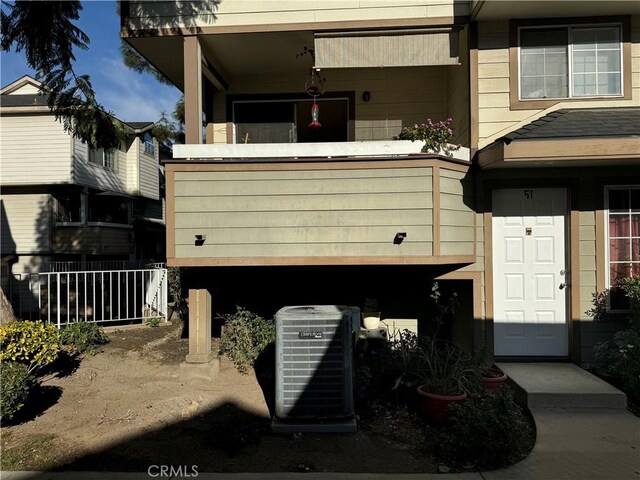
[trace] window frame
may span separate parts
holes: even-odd
[[[589,102],[612,102],[632,99],[631,17],[627,16],[612,16],[593,18],[586,17],[515,20],[509,21],[509,86],[510,110],[522,110],[545,109],[560,103]],[[620,30],[621,80],[621,93],[617,95],[577,96],[562,98],[543,98],[521,99],[520,70],[520,30],[528,28],[535,28],[539,29],[571,27],[580,28],[596,27],[618,26]],[[569,92],[571,96],[573,90],[572,79],[570,74],[572,58],[571,40],[567,48]]]
[[[610,291],[611,286],[610,282],[611,278],[610,267],[610,229],[609,225],[610,219],[609,196],[609,192],[613,190],[640,190],[640,184],[625,184],[621,185],[604,185],[604,208],[605,212],[604,219],[604,237],[605,242],[604,249],[605,286],[606,292]],[[629,309],[616,309],[611,307],[611,296],[607,294],[606,305],[607,312],[614,313],[625,313],[629,312]],[[628,262],[635,263],[632,259]],[[630,223],[630,234],[632,232]],[[634,237],[629,234],[630,239]]]
[[[143,148],[143,152],[147,155],[154,156],[155,154],[155,146],[153,141],[154,137],[152,136],[150,132],[145,132],[142,137]]]
[[[90,207],[91,200],[96,198],[100,194],[90,192],[86,197],[86,225],[91,226],[99,226],[123,228],[133,228],[132,223],[131,225],[132,219],[131,202],[128,198],[115,195],[114,197],[126,202],[126,209],[127,223],[115,222],[100,220],[92,220],[91,217],[92,211]]]
[[[55,226],[80,226],[85,225],[86,221],[86,211],[87,213],[86,205],[87,197],[85,193],[81,192],[77,192],[80,198],[80,221],[62,221],[58,220],[60,212],[60,201],[57,196],[59,194],[52,194],[54,200],[55,208]],[[76,194],[76,192],[71,192],[66,195]]]
[[[112,172],[118,172],[118,156],[117,154],[118,150],[114,148],[106,151],[103,149],[88,149],[87,163],[91,165],[100,167]],[[92,161],[91,158],[99,154],[100,154],[101,162],[99,163]],[[107,161],[107,157],[110,153],[113,159],[113,166],[109,165]]]
[[[609,24],[602,23],[594,24],[586,24],[578,25],[574,24],[518,27],[518,99],[523,102],[535,100],[555,100],[559,101],[572,100],[589,100],[595,98],[604,98],[617,99],[623,97],[624,89],[624,70],[623,59],[622,24],[620,22]],[[548,29],[566,30],[567,41],[566,48],[566,59],[567,97],[545,97],[523,98],[522,93],[522,32],[528,30],[545,30]],[[576,95],[574,91],[574,76],[575,72],[573,67],[574,51],[574,32],[577,30],[590,30],[606,29],[617,29],[619,41],[620,79],[620,93],[610,94]]]
[[[231,109],[233,132],[233,143],[238,145],[237,132],[237,123],[235,106],[239,104],[270,104],[277,103],[290,104],[292,107],[292,121],[293,129],[289,133],[290,139],[289,143],[298,143],[298,123],[296,122],[298,115],[298,103],[303,102],[313,102],[314,99],[308,96],[300,95],[294,97],[278,99],[280,98],[251,100],[233,100]],[[346,108],[345,130],[347,141],[351,141],[350,130],[350,121],[349,110],[351,101],[348,96],[334,96],[324,96],[315,100],[322,108],[322,102],[339,101],[345,102]]]
[[[226,95],[227,144],[236,144],[236,128],[234,104],[239,103],[251,103],[286,102],[307,101],[313,98],[303,93],[281,93],[277,94],[236,94]],[[355,141],[355,91],[336,91],[325,93],[320,100],[347,100],[347,142]]]

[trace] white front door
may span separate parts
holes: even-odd
[[[495,356],[568,356],[568,344],[566,304],[567,299],[565,253],[565,221],[567,210],[567,198],[565,189],[538,188],[534,189],[506,189],[493,191],[493,218],[492,229],[494,324],[494,342]]]

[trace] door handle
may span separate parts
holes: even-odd
[[[562,290],[566,288],[566,283],[562,283],[559,285],[559,289]]]

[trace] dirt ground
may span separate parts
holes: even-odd
[[[182,325],[177,322],[173,325],[154,328],[145,326],[108,332],[110,343],[101,348],[98,354],[86,356],[65,375],[52,374],[44,378],[39,396],[38,409],[26,412],[16,425],[2,427],[2,468],[10,470],[32,470],[41,469],[64,470],[146,471],[150,465],[197,465],[200,472],[332,471],[337,472],[435,472],[437,468],[420,425],[410,413],[379,410],[360,419],[358,432],[353,434],[313,434],[279,435],[270,433],[270,417],[263,393],[254,374],[240,375],[228,360],[222,359],[220,375],[213,383],[180,380],[177,367],[187,354],[187,340],[182,337]]]

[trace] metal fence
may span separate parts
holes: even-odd
[[[109,323],[141,321],[151,318],[160,318],[167,321],[167,268],[91,271],[52,272],[2,276],[2,286],[13,307],[16,317],[33,320],[37,319],[56,324],[59,328],[70,323],[79,322]]]
[[[90,261],[86,262],[80,261],[62,261],[48,262],[44,263],[40,269],[41,272],[66,272],[89,271],[127,270],[157,268],[166,268],[166,263],[154,262],[151,260],[108,260],[106,261]]]

